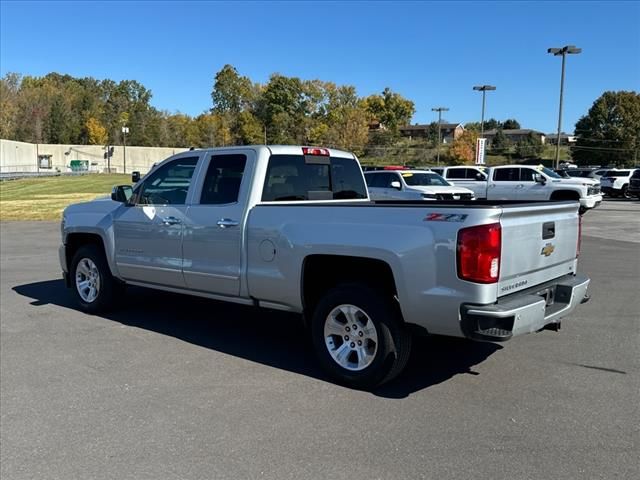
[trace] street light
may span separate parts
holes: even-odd
[[[577,54],[581,53],[581,48],[578,48],[572,45],[568,45],[561,48],[549,48],[547,52],[556,56],[562,56],[562,65],[561,76],[560,93],[559,108],[558,125],[556,142],[555,169],[559,168],[560,142],[563,102],[563,95],[565,71],[565,62],[567,54]]]
[[[123,141],[123,173],[126,173],[126,136],[129,132],[129,127],[124,126],[122,127]]]
[[[480,138],[483,138],[484,128],[485,101],[486,91],[492,91],[496,90],[496,86],[486,85],[479,86],[474,86],[472,90],[482,91],[482,103],[481,126],[481,131]]]
[[[443,107],[436,107],[438,108],[433,108],[430,110],[439,112],[438,113],[438,135],[437,156],[437,166],[439,166],[440,153],[441,135],[441,115],[443,111],[449,111],[449,108]]]

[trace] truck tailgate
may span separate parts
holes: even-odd
[[[500,220],[502,231],[502,248],[498,289],[498,296],[504,296],[526,288],[530,288],[569,273],[575,273],[579,231],[578,203],[546,203],[539,205],[505,207]]]

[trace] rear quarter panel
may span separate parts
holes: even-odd
[[[382,260],[390,266],[393,273],[401,309],[406,322],[418,324],[435,334],[460,336],[459,307],[462,302],[491,303],[496,300],[497,285],[481,285],[457,279],[456,260],[457,231],[462,227],[499,221],[501,208],[473,208],[417,207],[296,205],[287,205],[260,205],[253,208],[249,216],[247,226],[247,280],[250,295],[257,300],[271,303],[295,312],[302,312],[302,266],[307,255],[326,254],[361,257]],[[460,214],[459,221],[440,221],[426,220],[429,214],[438,212],[448,214]],[[276,251],[272,259],[270,252]]]

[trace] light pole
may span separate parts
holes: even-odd
[[[481,131],[480,138],[483,138],[484,128],[485,101],[486,91],[492,91],[496,90],[496,86],[486,85],[479,86],[474,86],[472,90],[482,91],[482,103],[481,126]]]
[[[123,141],[123,173],[126,173],[126,136],[129,132],[129,127],[125,126],[122,127]]]
[[[568,45],[561,48],[549,48],[547,52],[556,56],[562,56],[562,65],[561,76],[560,93],[559,108],[558,125],[556,143],[555,168],[559,168],[560,142],[561,129],[562,119],[563,97],[565,70],[565,62],[567,54],[577,54],[581,53],[581,48],[578,48],[572,45]]]
[[[441,115],[443,111],[448,111],[449,109],[450,108],[442,107],[436,107],[438,108],[433,108],[430,110],[439,112],[438,113],[438,135],[437,156],[437,166],[439,166],[440,153],[441,135]]]

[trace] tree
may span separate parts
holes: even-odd
[[[231,65],[227,64],[215,75],[215,81],[211,95],[213,103],[213,112],[221,114],[228,113],[235,115],[250,108],[255,95],[255,93],[252,82],[248,77],[240,76],[235,68]]]
[[[506,136],[502,128],[498,128],[494,137],[491,142],[491,149],[496,151],[500,151],[504,150],[509,147],[511,142]]]
[[[539,158],[542,153],[544,149],[541,139],[532,132],[529,132],[527,136],[516,144],[516,155],[521,158]]]
[[[100,121],[93,117],[89,117],[86,122],[86,128],[88,136],[88,143],[91,145],[106,145],[108,137],[107,130],[100,122]]]
[[[486,131],[499,128],[502,124],[497,120],[493,118],[484,121],[484,131]]]
[[[20,75],[16,73],[7,73],[0,81],[0,138],[7,139],[16,139],[16,129],[17,115],[19,110],[18,99],[21,81]]]
[[[572,150],[572,159],[579,164],[616,165],[623,165],[636,164],[640,155],[640,95],[634,91],[606,91],[593,104],[586,115],[580,118],[576,125],[577,144]]]
[[[475,153],[476,141],[479,136],[478,132],[471,130],[466,130],[456,139],[455,139],[446,155],[447,160],[454,164],[472,164],[475,159]]]
[[[508,130],[513,129],[520,129],[521,127],[519,123],[516,119],[506,119],[502,124],[502,129]]]
[[[415,111],[415,106],[413,102],[392,91],[387,86],[381,95],[371,95],[364,100],[365,108],[372,117],[382,123],[387,129],[393,133],[397,133],[400,126],[409,125]]]

